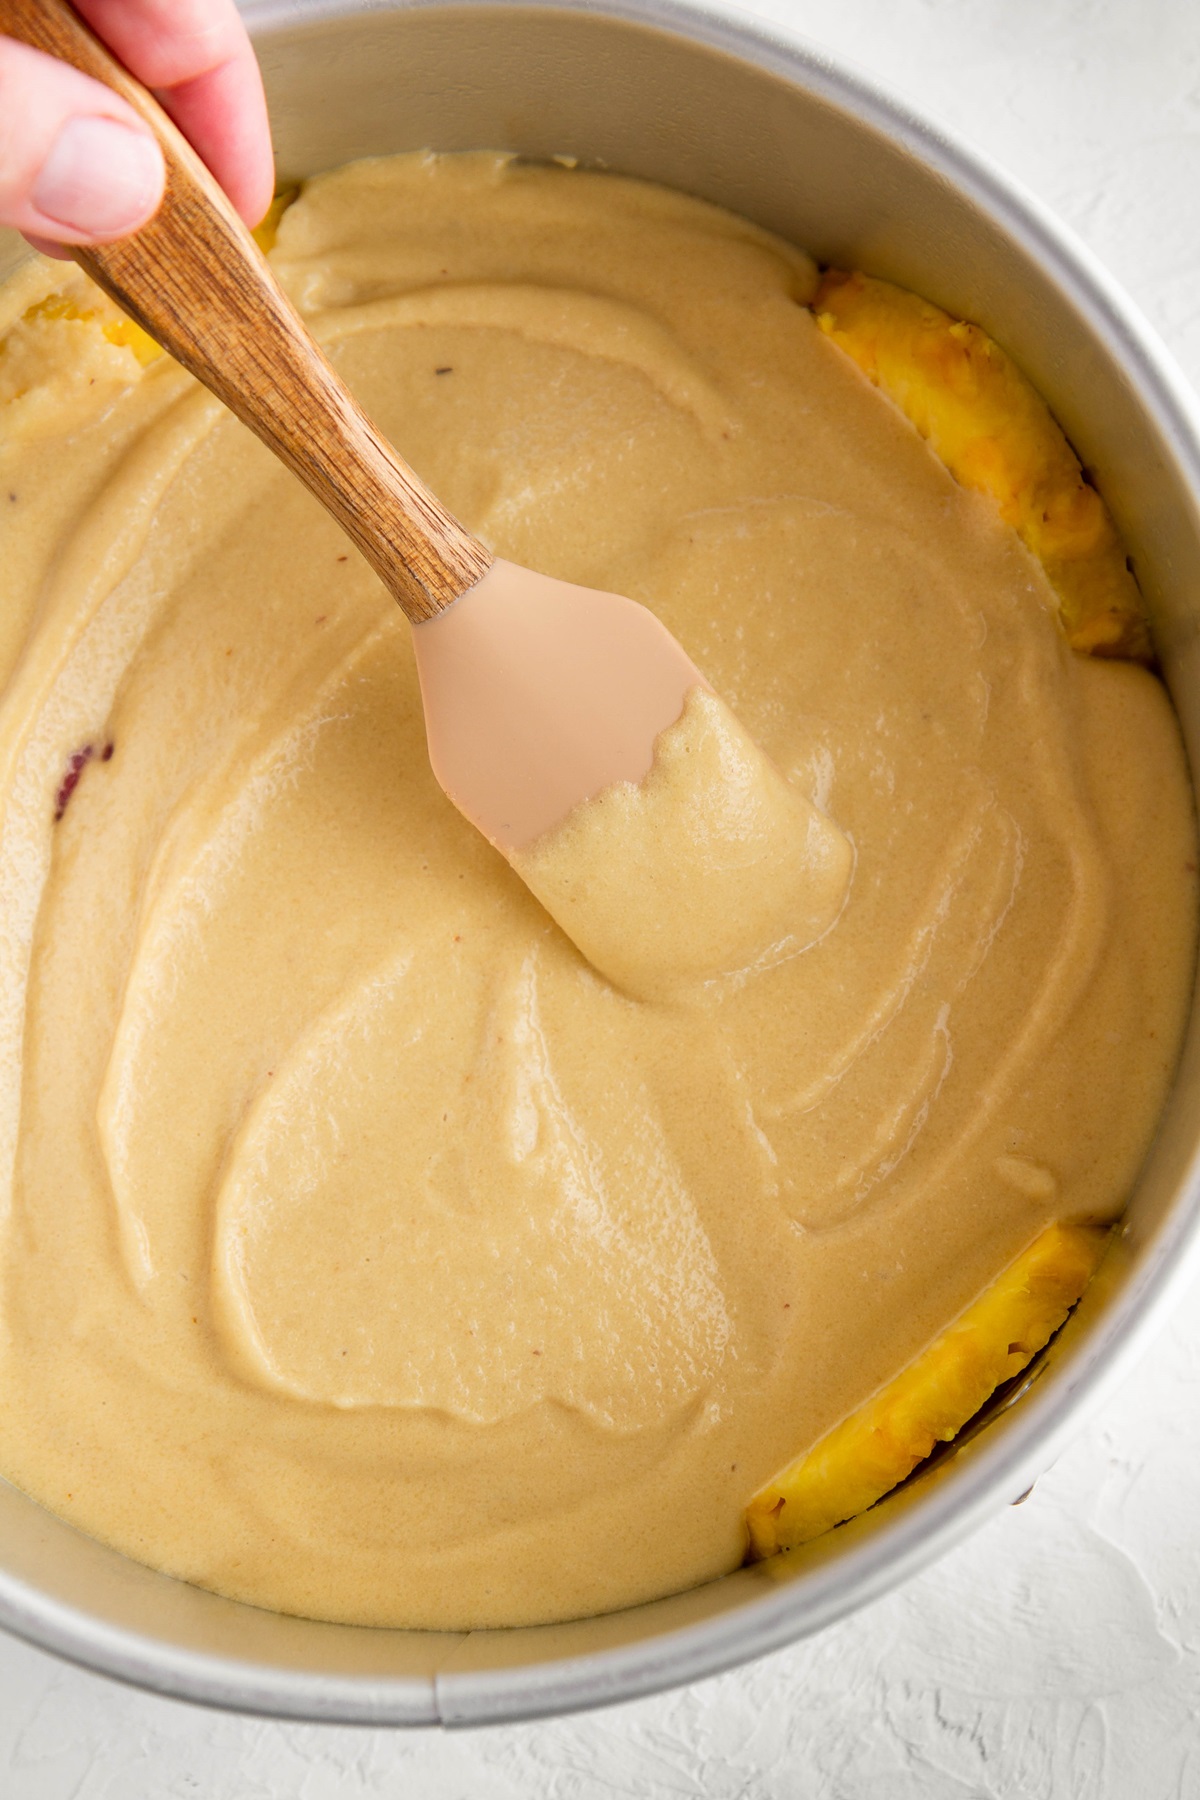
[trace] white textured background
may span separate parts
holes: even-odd
[[[1008,1511],[928,1575],[818,1639],[710,1683],[589,1717],[452,1735],[287,1726],[216,1715],[135,1693],[68,1668],[11,1640],[0,1639],[0,1800],[532,1800],[658,1800],[1200,1800],[1200,1294],[1194,1294],[1116,1401],[1017,1510]],[[1192,379],[1200,384],[1200,0],[759,0],[756,8],[852,60],[997,159],[1073,225],[1147,310]]]

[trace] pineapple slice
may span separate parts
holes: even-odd
[[[85,297],[57,291],[49,293],[28,307],[22,316],[22,322],[35,325],[43,321],[68,321],[97,325],[108,342],[130,349],[141,366],[145,367],[165,354],[160,345],[144,329],[89,283],[90,292]],[[265,255],[274,246],[281,218],[300,190],[293,186],[276,194],[266,215],[252,233]]]
[[[280,222],[284,213],[297,197],[300,190],[296,184],[277,191],[266,214],[251,233],[264,255],[269,254],[276,241]]]
[[[88,322],[99,322],[103,335],[111,344],[130,348],[141,366],[146,366],[164,353],[161,348],[145,330],[122,313],[110,302],[98,295],[96,305],[82,305],[70,296],[58,292],[50,294],[27,309],[23,316],[24,321],[32,323],[42,320],[61,320]]]
[[[1150,662],[1152,653],[1145,609],[1112,518],[1098,492],[1086,482],[1079,462],[1047,406],[1009,357],[976,325],[955,319],[919,296],[877,278],[830,269],[824,275],[811,306],[820,327],[905,414],[961,485],[987,494],[1041,563],[1055,592],[1068,642],[1078,651]]]
[[[109,298],[76,273],[60,288],[41,293],[21,310],[8,313],[0,340],[0,409],[7,429],[34,429],[33,420],[62,403],[84,409],[71,415],[78,420],[104,409],[123,386],[137,381],[141,372],[164,356],[159,346],[139,325],[125,316]],[[31,290],[37,294],[37,267],[26,272],[32,279],[17,278],[18,308]],[[68,429],[64,413],[54,429]]]
[[[937,1441],[950,1441],[1002,1382],[1019,1373],[1057,1330],[1089,1282],[1107,1245],[1107,1228],[1055,1223],[1048,1227],[943,1334],[871,1398],[795,1460],[752,1498],[745,1514],[749,1533],[748,1560],[758,1560],[805,1542],[868,1509],[927,1457]]]

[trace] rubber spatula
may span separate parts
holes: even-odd
[[[204,165],[149,93],[130,77],[63,0],[0,0],[0,31],[67,61],[120,93],[146,121],[162,147],[168,172],[165,196],[156,218],[128,239],[71,252],[91,277],[183,366],[207,386],[289,466],[336,518],[412,621],[433,771],[452,801],[503,852],[517,851],[566,818],[577,804],[619,780],[640,781],[652,765],[655,738],[680,717],[688,692],[704,678],[653,614],[632,601],[548,578],[498,560],[453,517],[381,436],[347,390],[280,289],[247,229]]]

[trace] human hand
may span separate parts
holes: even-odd
[[[0,223],[20,230],[37,248],[61,257],[65,246],[113,241],[132,233],[153,216],[165,185],[162,154],[144,122],[116,93],[64,63],[0,35]],[[75,0],[76,10],[131,73],[152,90],[220,182],[248,224],[256,224],[271,202],[273,163],[261,78],[250,43],[232,0]]]

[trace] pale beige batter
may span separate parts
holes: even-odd
[[[852,846],[832,821],[767,759],[723,700],[699,686],[690,691],[681,718],[657,739],[653,769],[641,783],[618,781],[577,807],[560,826],[509,858],[516,871],[592,966],[628,995],[641,999],[703,998],[694,990],[724,977],[751,976],[807,949],[835,924],[845,900],[853,861]]]
[[[739,1562],[747,1497],[924,1345],[1050,1218],[1117,1213],[1150,1139],[1176,1056],[1192,961],[1195,844],[1181,748],[1163,689],[1139,668],[1085,661],[1065,650],[1042,573],[986,504],[958,489],[910,429],[813,326],[809,260],[734,217],[641,184],[482,157],[369,162],[316,181],[284,219],[276,264],[355,389],[437,492],[504,557],[651,604],[789,780],[853,845],[849,887],[830,930],[801,929],[777,960],[665,999],[635,1001],[596,974],[501,858],[452,809],[428,773],[408,627],[334,526],[259,445],[165,360],[144,369],[87,322],[20,318],[41,292],[81,278],[43,264],[0,298],[1,359],[0,1162],[4,1200],[0,1469],[59,1513],[143,1560],[260,1605],[364,1622],[470,1627],[578,1615],[680,1589]]]

